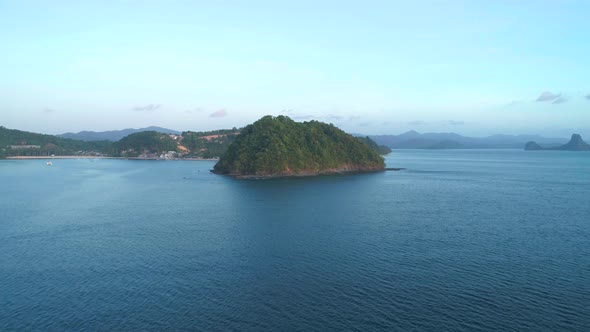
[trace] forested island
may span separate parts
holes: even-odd
[[[244,178],[251,177],[270,177],[303,176],[326,174],[360,172],[373,172],[385,170],[384,158],[375,149],[378,145],[368,138],[358,138],[346,133],[333,125],[316,121],[302,122],[296,122],[286,116],[266,116],[243,128],[241,133],[229,147],[214,167],[213,173],[228,175]]]

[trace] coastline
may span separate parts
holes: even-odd
[[[110,159],[133,160],[176,160],[199,161],[217,161],[219,158],[177,158],[169,159],[153,158],[131,157],[120,157],[98,156],[11,156],[4,158],[7,160],[32,160],[55,159]]]
[[[384,172],[392,169],[378,168],[356,169],[349,169],[343,168],[341,169],[334,169],[319,171],[310,172],[290,173],[262,174],[257,175],[255,174],[231,174],[233,173],[225,174],[217,173],[212,170],[210,171],[215,174],[227,176],[237,179],[250,179],[254,180],[261,179],[291,178],[308,177],[322,176],[329,175],[347,175],[362,174]]]

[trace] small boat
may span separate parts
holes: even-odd
[[[48,166],[50,166],[54,164],[50,161],[49,161],[45,164]]]

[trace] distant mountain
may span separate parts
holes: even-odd
[[[415,131],[409,131],[399,135],[374,135],[369,137],[379,144],[387,146],[393,149],[487,149],[508,148],[521,149],[523,145],[530,141],[536,141],[551,146],[555,146],[566,143],[567,139],[563,138],[547,138],[535,135],[494,135],[486,137],[470,137],[464,136],[454,133],[427,133],[421,134]]]
[[[76,133],[67,133],[61,134],[56,136],[60,137],[86,141],[101,141],[99,140],[117,141],[131,134],[147,131],[153,131],[161,133],[170,134],[180,135],[181,132],[161,127],[151,126],[151,127],[135,129],[130,128],[128,129],[108,131],[101,132],[87,131],[83,131]]]
[[[572,134],[571,138],[569,142],[561,146],[544,148],[534,141],[527,142],[525,146],[525,150],[552,150],[575,151],[590,151],[590,145],[585,142],[579,134]]]

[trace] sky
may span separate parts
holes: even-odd
[[[298,121],[317,120],[332,123],[349,132],[368,134],[398,134],[411,129],[421,132],[452,132],[475,136],[498,134],[538,134],[565,138],[574,132],[590,135],[590,1],[450,1],[253,1],[145,1],[50,1],[0,0],[0,125],[15,129],[54,134],[87,130],[100,131],[156,125],[177,130],[209,130],[244,126],[267,114],[286,115]]]

